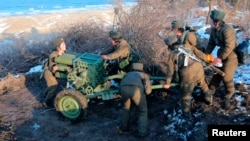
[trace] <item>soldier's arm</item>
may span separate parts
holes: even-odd
[[[115,47],[113,46],[112,46],[108,48],[102,52],[101,53],[100,55],[106,55],[114,51],[115,51]]]
[[[196,33],[190,32],[189,33],[187,37],[187,40],[190,45],[190,47],[189,47],[196,56],[202,60],[208,62],[207,59],[207,54],[206,54],[200,50],[196,47],[197,45],[197,38],[195,34]]]
[[[175,62],[177,58],[177,56],[173,54],[169,54],[171,55],[169,56],[166,68],[167,69],[166,72],[166,78],[165,83],[166,85],[170,85],[172,80],[175,69]]]
[[[55,51],[53,52],[49,55],[49,61],[48,59],[49,62],[48,67],[50,71],[55,72],[55,69],[53,69],[56,65],[57,63],[54,62],[55,59],[58,55]]]
[[[121,45],[117,50],[112,53],[108,54],[108,59],[112,60],[113,59],[123,58],[128,56],[130,53],[130,47],[127,43],[126,45]]]
[[[213,28],[211,31],[211,32],[208,44],[205,50],[205,53],[211,54],[211,53],[215,47],[216,46],[215,41],[215,34],[214,36],[215,32]]]
[[[143,73],[143,77],[145,84],[145,90],[146,94],[150,94],[152,91],[152,89],[149,77],[146,73]]]

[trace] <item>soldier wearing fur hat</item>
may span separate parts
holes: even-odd
[[[64,39],[61,37],[57,37],[53,42],[53,46],[54,44],[55,50],[49,55],[48,62],[46,68],[44,72],[44,77],[46,81],[47,87],[46,91],[44,95],[45,95],[45,101],[43,103],[44,106],[47,107],[52,106],[52,103],[53,99],[55,96],[58,85],[58,81],[56,77],[54,75],[58,68],[57,64],[54,62],[54,58],[55,58],[63,54],[66,50],[66,45]]]
[[[220,10],[215,9],[211,11],[210,16],[211,20],[210,21],[211,29],[210,38],[207,47],[205,51],[207,53],[211,53],[215,47],[215,46],[219,46],[219,49],[217,53],[217,57],[221,59],[223,63],[223,67],[219,69],[225,72],[225,76],[221,76],[217,74],[214,75],[209,85],[209,87],[213,95],[215,92],[222,80],[223,84],[224,82],[225,90],[224,102],[223,104],[225,109],[228,109],[230,106],[230,100],[233,95],[235,90],[233,78],[234,78],[234,74],[237,68],[238,64],[237,56],[235,52],[234,53],[234,49],[236,45],[236,34],[233,28],[224,22],[225,13],[224,12]]]
[[[192,62],[188,64],[184,65],[185,56],[184,55],[179,53],[177,48],[175,48],[177,44],[179,46],[178,39],[175,35],[171,35],[164,39],[165,44],[168,46],[169,50],[169,56],[166,63],[167,64],[166,79],[164,87],[165,89],[169,89],[170,87],[170,83],[173,81],[178,81],[180,84],[180,88],[182,95],[181,105],[182,107],[183,112],[183,116],[187,118],[190,118],[191,114],[191,96],[194,89],[197,85],[200,87],[208,104],[210,104],[211,99],[208,86],[205,80],[205,76],[203,67],[201,63],[193,60],[191,60]]]
[[[106,60],[117,60],[118,62],[118,66],[114,66],[117,67],[121,70],[123,70],[128,71],[128,70],[130,66],[130,61],[132,60],[129,60],[130,55],[134,52],[131,47],[127,42],[122,36],[120,32],[112,31],[111,32],[110,30],[109,35],[112,45],[111,47],[105,50],[101,53],[101,57]]]
[[[117,127],[120,133],[127,131],[129,131],[129,118],[131,107],[131,103],[133,103],[137,106],[139,118],[138,116],[138,129],[135,133],[134,135],[140,137],[144,137],[148,135],[149,134],[148,125],[148,114],[146,98],[146,94],[150,94],[152,90],[151,88],[151,84],[149,78],[149,76],[144,72],[143,71],[143,64],[139,63],[133,63],[131,68],[133,69],[130,72],[126,73],[123,79],[121,80],[120,87],[121,100],[123,104],[123,111],[121,119],[121,126]]]

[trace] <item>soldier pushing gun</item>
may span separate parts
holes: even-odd
[[[190,118],[191,114],[191,95],[193,91],[195,86],[198,85],[201,89],[203,93],[205,101],[208,105],[212,104],[212,95],[210,94],[208,86],[205,80],[205,77],[203,65],[209,64],[205,62],[200,59],[188,48],[187,48],[183,45],[177,42],[177,37],[174,35],[168,37],[164,39],[165,44],[168,46],[169,50],[170,53],[168,58],[167,59],[167,70],[166,81],[164,87],[166,89],[167,89],[171,86],[169,85],[173,79],[174,81],[176,76],[180,77],[180,89],[183,95],[182,94],[182,99],[181,104],[183,111],[183,116],[187,118]],[[223,72],[221,72],[216,69],[215,70],[219,72],[217,73],[223,74]],[[209,62],[208,60],[205,61]],[[211,57],[210,54],[209,57]],[[215,60],[217,59],[212,59]],[[210,66],[212,65],[207,65]]]

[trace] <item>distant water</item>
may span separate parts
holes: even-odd
[[[72,12],[76,11],[93,10],[103,10],[113,8],[112,3],[113,5],[113,0],[0,0],[0,17],[9,16],[23,15],[40,14],[52,13],[59,12],[63,13],[64,12]],[[136,0],[123,0],[123,4],[126,5],[131,5],[136,3]]]

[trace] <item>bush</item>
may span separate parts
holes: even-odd
[[[117,0],[115,4],[114,19],[114,23],[113,28],[121,32],[123,36],[134,49],[138,52],[141,57],[141,61],[145,66],[146,70],[154,74],[164,73],[165,59],[168,54],[167,47],[162,40],[162,39],[157,36],[159,32],[164,36],[170,35],[170,23],[174,20],[185,20],[188,24],[192,23],[194,18],[207,15],[207,13],[198,9],[198,4],[204,6],[205,4],[195,0],[191,1],[155,0],[138,0],[138,5],[133,6],[129,11],[121,5],[121,0]],[[59,35],[65,37],[68,50],[75,52],[91,52],[98,53],[111,45],[107,35],[110,29],[103,25],[105,24],[92,21],[83,21],[83,22],[65,26],[66,25],[57,25],[53,28],[51,33],[44,35],[40,35],[44,38],[33,39],[34,37],[32,33],[28,36],[22,37],[15,39],[13,43],[0,49],[1,60],[0,61],[0,77],[6,76],[8,72],[14,73],[27,72],[30,67],[40,64],[52,51],[54,48],[52,44],[52,40]],[[247,31],[246,34],[250,35]],[[202,41],[203,43],[207,41]]]

